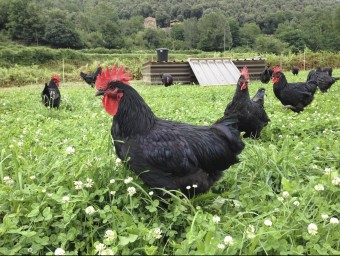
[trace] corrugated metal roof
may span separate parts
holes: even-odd
[[[230,58],[215,58],[211,59],[201,58],[189,58],[188,61],[200,85],[225,85],[236,84],[240,76],[240,71],[235,65]]]

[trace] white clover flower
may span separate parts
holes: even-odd
[[[54,253],[54,255],[65,255],[65,251],[61,248],[57,248]]]
[[[4,184],[7,185],[11,185],[15,182],[8,176],[5,176],[3,179]]]
[[[111,179],[110,181],[110,185],[111,184],[115,183],[115,179]]]
[[[114,196],[116,193],[116,191],[110,191],[110,194]]]
[[[118,165],[122,163],[122,160],[120,158],[116,158],[115,163]]]
[[[70,146],[66,148],[66,154],[70,155],[75,153],[75,148],[74,148],[71,146]]]
[[[65,203],[69,202],[70,198],[69,196],[63,196],[62,198],[62,202]]]
[[[220,243],[220,244],[217,245],[218,249],[223,249],[221,250],[225,249],[225,245]]]
[[[271,225],[272,227],[272,221],[268,219],[267,218],[264,222],[265,225],[270,227]]]
[[[75,189],[78,190],[82,189],[83,185],[83,182],[81,181],[74,181]]]
[[[154,191],[151,191],[148,193],[150,196],[154,195]]]
[[[19,141],[18,144],[19,147],[22,147],[24,143],[23,141]]]
[[[253,225],[249,225],[246,232],[248,240],[249,239],[251,239],[255,238],[256,234],[255,236],[255,227]]]
[[[298,207],[300,204],[300,202],[298,201],[294,201],[293,204],[294,205]]]
[[[136,191],[135,187],[128,187],[127,191],[128,191],[129,196],[133,196],[136,192]]]
[[[114,255],[114,254],[113,250],[112,250],[108,248],[106,249],[105,249],[98,253],[98,255]]]
[[[339,219],[335,217],[332,217],[330,220],[330,224],[339,224]]]
[[[212,221],[217,224],[220,222],[220,217],[216,215],[214,217],[213,215]]]
[[[318,184],[314,186],[314,189],[317,191],[323,191],[324,190],[324,186],[322,184]]]
[[[33,175],[31,176],[30,177],[31,181],[32,180],[36,179],[36,177],[37,176]]]
[[[191,186],[186,186],[186,189],[189,190],[191,189]]]
[[[225,236],[224,241],[225,245],[229,245],[227,246],[232,245],[233,245],[234,241],[233,243],[233,238],[232,237],[228,235],[229,236]]]
[[[278,201],[283,202],[284,200],[284,198],[282,197],[277,197]]]
[[[92,179],[88,178],[87,179],[85,185],[85,187],[90,188],[92,187],[94,183]]]
[[[115,232],[111,230],[107,230],[105,233],[105,237],[110,241],[111,241],[115,240],[117,236]]]
[[[159,239],[163,236],[161,234],[164,232],[159,228],[155,228],[157,229],[154,229],[153,234],[156,239]]]
[[[193,184],[192,186],[193,188],[197,188],[198,187],[197,184]]]
[[[336,177],[332,180],[332,184],[338,186],[340,183],[340,178],[339,177]]]
[[[95,249],[99,254],[103,252],[104,251],[106,246],[104,244],[100,243],[96,245],[95,248]]]
[[[85,210],[86,214],[91,215],[95,213],[95,210],[93,206],[88,206]]]
[[[321,218],[324,220],[327,220],[329,217],[329,215],[327,214],[321,214]]]
[[[332,170],[330,169],[332,168],[328,168],[328,167],[324,169],[324,173],[327,175],[330,175]]]
[[[129,178],[124,179],[124,183],[127,184],[133,181],[133,178],[131,177],[127,177]]]
[[[314,235],[316,235],[318,232],[317,233],[318,229],[318,228],[316,224],[312,223],[308,225],[307,229],[309,234]]]
[[[241,207],[241,203],[239,201],[235,200],[233,200],[234,206],[236,208],[240,208]]]
[[[283,198],[288,198],[289,196],[289,192],[288,191],[284,191],[282,194]]]

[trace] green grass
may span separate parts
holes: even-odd
[[[272,83],[265,85],[253,80],[249,85],[252,96],[260,86],[266,88],[265,108],[271,120],[258,140],[244,139],[246,147],[240,156],[241,161],[226,171],[224,176],[208,193],[189,200],[174,191],[169,191],[171,198],[165,202],[159,197],[117,159],[112,147],[110,134],[111,118],[104,110],[99,99],[94,96],[95,90],[83,82],[61,84],[62,103],[59,110],[51,110],[44,107],[39,99],[44,84],[12,88],[0,89],[0,254],[55,254],[60,247],[68,254],[97,254],[101,243],[116,254],[247,254],[340,254],[340,242],[339,224],[329,223],[332,217],[339,219],[339,186],[332,183],[339,176],[340,164],[340,151],[338,138],[340,134],[340,107],[338,103],[340,95],[340,82],[335,83],[329,92],[323,94],[318,91],[312,104],[299,114],[284,110],[272,91]],[[223,114],[226,104],[231,100],[235,90],[234,86],[201,87],[193,85],[147,86],[141,81],[132,81],[134,85],[158,117],[201,125],[210,124]],[[303,81],[308,73],[304,70],[297,78],[286,72],[289,81]],[[312,222],[319,228],[316,235],[309,234],[307,228]],[[83,181],[83,189],[76,190],[74,181]],[[96,210],[91,216],[85,212],[90,205]],[[136,194],[128,196],[128,187],[136,188]],[[226,236],[232,236],[232,244],[223,242]],[[85,187],[88,178],[93,180],[93,187]],[[325,190],[318,191],[314,188],[321,183]],[[265,226],[264,220],[271,220],[272,226]],[[221,217],[218,223],[213,222],[213,216]],[[340,70],[336,69],[333,76],[340,76]],[[124,183],[128,177],[134,178],[130,183]],[[328,219],[322,219],[322,214],[328,214]],[[105,237],[106,230],[114,231]],[[324,171],[331,170],[329,175]]]

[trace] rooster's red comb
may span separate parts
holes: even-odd
[[[56,80],[60,82],[61,80],[60,76],[59,75],[55,75],[55,74],[51,76],[51,80]]]
[[[278,72],[282,72],[282,70],[280,66],[275,66],[273,70],[273,74],[276,74]]]
[[[108,84],[112,82],[118,81],[123,83],[129,85],[129,81],[131,78],[130,74],[127,72],[125,72],[125,67],[123,66],[119,67],[118,69],[116,65],[114,65],[111,70],[110,70],[108,66],[98,76],[96,80],[96,88],[97,90],[101,90],[106,89]]]
[[[241,76],[242,74],[246,80],[249,80],[249,76],[248,69],[246,66],[244,66],[241,72]]]

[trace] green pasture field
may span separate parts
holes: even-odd
[[[327,93],[316,92],[314,101],[300,114],[284,109],[272,92],[272,83],[263,84],[259,81],[250,81],[249,88],[251,96],[261,87],[266,88],[265,108],[271,120],[258,140],[244,139],[246,146],[240,157],[240,162],[225,171],[224,176],[207,194],[197,196],[190,200],[175,191],[167,192],[172,196],[167,200],[157,197],[157,190],[147,186],[118,160],[112,147],[110,132],[112,118],[103,109],[100,98],[95,97],[95,89],[83,82],[71,82],[61,83],[62,100],[59,110],[46,108],[41,102],[40,94],[44,83],[0,89],[0,254],[50,255],[75,254],[87,255],[100,254],[133,255],[172,254],[176,255],[267,254],[313,255],[340,254],[340,235],[338,221],[340,217],[339,186],[340,156],[339,138],[340,134],[340,81],[336,82]],[[226,105],[233,97],[235,86],[212,86],[186,85],[176,84],[170,87],[145,85],[141,80],[131,82],[158,117],[199,125],[208,125],[223,115]],[[289,81],[305,81],[308,71],[302,71],[296,78],[287,70],[286,75]],[[332,76],[340,76],[340,70],[336,69]]]

